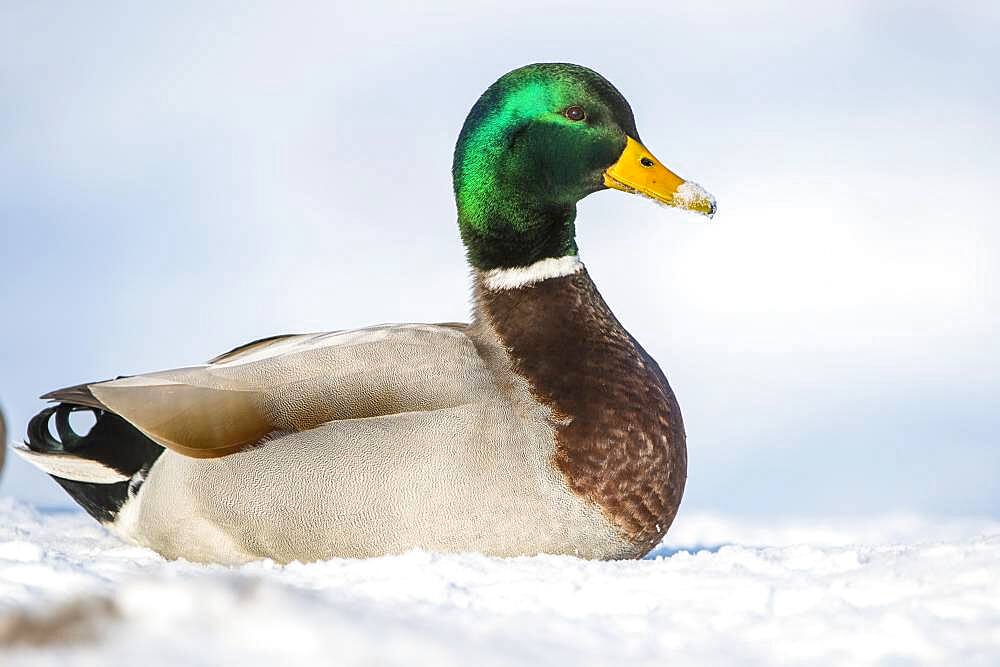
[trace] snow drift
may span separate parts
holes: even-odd
[[[166,561],[146,549],[124,545],[80,513],[41,513],[9,499],[0,499],[0,662],[6,666],[130,664],[139,658],[144,665],[293,664],[383,665],[636,664],[998,664],[1000,654],[1000,524],[988,520],[934,521],[912,517],[890,517],[867,521],[785,522],[773,525],[682,513],[665,543],[644,561],[600,562],[549,556],[503,560],[473,554],[445,555],[418,552],[367,560],[341,560],[280,566],[265,561],[232,568]]]

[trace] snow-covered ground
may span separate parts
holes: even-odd
[[[498,665],[502,664],[651,665],[891,664],[1000,665],[1000,523],[988,520],[933,520],[910,517],[770,524],[682,512],[665,543],[646,560],[634,562],[589,562],[567,557],[540,557],[503,560],[474,555],[442,555],[418,552],[363,561],[345,560],[279,566],[266,561],[232,569],[166,561],[146,550],[122,544],[81,513],[42,513],[10,499],[0,499],[0,665],[242,665]]]

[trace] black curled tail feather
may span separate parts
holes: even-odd
[[[87,410],[95,413],[95,418],[99,416],[100,411],[83,406],[67,404],[60,404],[43,410],[30,420],[27,431],[28,439],[27,444],[33,451],[50,453],[55,452],[71,453],[76,449],[83,438],[75,432],[69,422],[70,413]],[[58,435],[58,439],[52,436],[49,430],[49,425],[53,415]]]
[[[28,424],[26,445],[30,450],[44,454],[67,455],[96,462],[121,474],[127,480],[113,483],[99,483],[80,481],[51,475],[87,512],[103,523],[112,521],[129,496],[137,491],[145,475],[163,451],[163,447],[154,442],[121,417],[111,412],[93,406],[68,403],[62,403],[41,410]],[[69,420],[71,413],[90,410],[97,419],[87,434],[79,434],[73,428]],[[54,425],[58,440],[50,431],[50,423]]]
[[[131,477],[154,461],[164,449],[158,445],[121,417],[109,411],[92,407],[66,403],[61,403],[43,410],[29,421],[27,446],[34,451],[49,453],[59,452],[97,461],[127,477]],[[92,412],[96,421],[88,433],[82,435],[75,432],[69,420],[71,413],[84,411]],[[49,423],[54,423],[58,440],[49,431]]]

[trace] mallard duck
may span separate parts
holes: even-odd
[[[280,562],[384,555],[416,549],[496,555],[568,554],[591,559],[640,558],[662,539],[678,510],[686,480],[685,430],[674,394],[657,364],[615,318],[580,261],[575,236],[576,203],[592,192],[612,188],[711,216],[716,203],[704,190],[672,173],[642,145],[629,103],[605,78],[584,66],[533,64],[505,74],[478,99],[463,125],[454,155],[453,176],[459,227],[473,275],[474,304],[471,323],[387,325],[349,331],[273,336],[238,347],[204,364],[63,388],[42,396],[56,402],[30,420],[23,456],[53,476],[84,509],[123,538],[168,557],[225,564],[267,558]],[[73,430],[70,414],[90,410],[97,421],[85,435]]]

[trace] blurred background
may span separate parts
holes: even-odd
[[[520,2],[498,3],[275,3],[267,7],[201,2],[165,6],[41,2],[0,4],[0,265],[0,401],[7,413],[8,439],[19,439],[43,392],[74,383],[197,362],[251,339],[278,333],[350,328],[381,322],[467,319],[468,275],[456,226],[450,179],[452,146],[469,107],[491,82],[510,69],[535,61],[571,61],[598,69],[630,99],[644,143],[679,174],[702,184],[718,198],[721,212],[713,223],[615,192],[599,192],[580,203],[578,225],[582,257],[617,316],[662,365],[681,401],[689,437],[690,475],[682,511],[783,516],[913,512],[934,515],[1000,515],[1000,294],[1000,220],[993,200],[1000,182],[1000,5],[994,2],[672,3]],[[0,492],[46,507],[69,506],[69,499],[51,480],[9,456]]]

